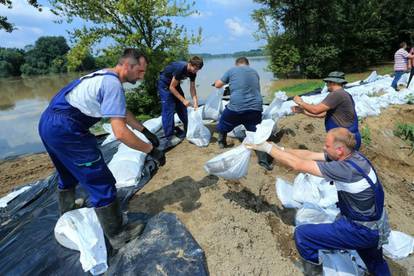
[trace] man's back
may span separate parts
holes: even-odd
[[[231,91],[230,102],[227,106],[230,110],[238,112],[249,110],[253,110],[262,111],[262,99],[260,91],[260,80],[257,71],[248,66],[237,66],[232,68],[225,73],[221,79],[221,81],[225,83],[229,83],[230,91]]]

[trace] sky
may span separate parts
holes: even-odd
[[[190,53],[210,53],[214,54],[223,53],[229,53],[259,48],[265,45],[265,41],[256,41],[252,34],[257,30],[257,26],[250,16],[253,10],[260,6],[251,0],[195,0],[195,9],[199,12],[186,18],[179,18],[176,23],[182,23],[188,30],[197,32],[198,28],[202,27],[202,41],[200,45],[190,45]],[[41,36],[53,36],[62,35],[66,37],[70,44],[68,31],[83,26],[84,22],[81,20],[75,20],[70,24],[64,23],[60,24],[53,22],[58,19],[50,10],[47,1],[38,1],[43,7],[42,12],[38,12],[35,8],[31,6],[24,0],[13,0],[13,9],[7,9],[4,5],[0,5],[0,15],[8,17],[9,21],[16,25],[17,30],[10,33],[0,30],[0,47],[13,47],[22,48],[27,45],[32,44]]]

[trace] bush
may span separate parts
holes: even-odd
[[[371,142],[371,135],[370,128],[368,126],[364,126],[361,130],[361,138],[364,145],[369,146]]]
[[[303,55],[303,72],[306,77],[311,78],[320,78],[326,76],[329,72],[337,70],[339,63],[339,59],[340,50],[333,46],[320,47],[311,45],[308,49]]]
[[[299,63],[300,59],[300,55],[298,49],[293,46],[293,45],[289,43],[288,39],[282,36],[280,37],[274,37],[270,40],[266,50],[270,53],[271,58],[270,61],[269,70],[276,74],[278,77],[282,77],[286,76],[287,77],[296,70],[296,67]]]
[[[127,106],[128,110],[130,111],[135,115],[141,118],[145,115],[152,117],[160,116],[159,115],[161,112],[161,105],[158,98],[150,95],[144,90],[142,85],[136,89],[132,91],[128,91],[126,94],[126,98]]]

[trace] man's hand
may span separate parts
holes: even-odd
[[[154,147],[158,147],[160,143],[159,144],[159,140],[157,136],[151,132],[146,128],[144,127],[143,131],[142,132],[145,136],[151,143]]]
[[[304,109],[302,107],[298,106],[292,106],[291,108],[292,112],[297,113],[304,113]]]
[[[303,100],[300,96],[295,96],[293,99],[294,102],[300,106],[302,104],[303,104],[304,101]]]
[[[257,144],[245,144],[246,148],[259,151],[265,152],[269,154],[270,154],[271,151],[273,146],[272,144],[268,142],[263,142],[265,143]]]
[[[190,102],[186,99],[185,99],[181,102],[185,105],[183,106],[189,107],[190,106]]]

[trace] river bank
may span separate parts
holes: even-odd
[[[297,173],[276,163],[272,172],[264,171],[258,164],[254,154],[251,158],[248,175],[239,181],[228,181],[207,175],[203,168],[205,162],[224,151],[217,146],[217,135],[214,134],[210,145],[206,148],[199,148],[185,141],[167,153],[167,162],[143,189],[136,194],[129,204],[129,211],[155,214],[162,211],[176,214],[189,230],[205,252],[209,269],[211,275],[276,275],[300,275],[296,264],[298,256],[293,240],[293,224],[294,212],[283,208],[275,190],[275,181],[278,176],[291,182]],[[369,127],[371,143],[362,147],[362,152],[372,160],[378,171],[385,190],[385,205],[389,214],[392,228],[414,236],[414,155],[409,155],[408,143],[392,134],[398,122],[414,123],[414,105],[395,105],[383,110],[380,116],[364,118],[361,123],[361,128]],[[324,129],[323,120],[313,119],[300,114],[281,119],[278,123],[281,133],[280,144],[286,147],[320,150],[323,145]],[[54,171],[47,154],[35,154],[0,163],[1,179],[1,190],[3,194],[17,185],[43,178]],[[394,275],[414,275],[414,256],[397,262],[388,260]],[[209,125],[210,130],[214,130],[215,125]],[[233,145],[237,145],[238,141],[232,140]]]

